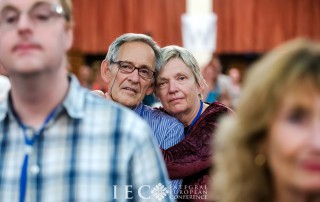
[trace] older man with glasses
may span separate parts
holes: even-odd
[[[147,95],[152,93],[156,74],[159,70],[162,62],[162,58],[160,52],[160,48],[152,38],[144,34],[128,33],[116,38],[109,47],[109,49],[105,59],[101,65],[101,74],[103,79],[108,85],[108,90],[105,94],[106,97],[127,107],[134,111],[145,120],[146,120],[153,131],[154,137],[161,148],[166,149],[173,146],[179,142],[184,138],[184,129],[182,124],[175,118],[157,109],[154,109],[142,103],[143,98]],[[176,195],[182,183],[182,179],[176,179],[171,181],[171,194]]]
[[[138,116],[125,108],[97,97],[81,86],[74,75],[67,75],[67,51],[71,48],[73,37],[71,0],[0,0],[0,60],[9,75],[11,83],[11,90],[6,99],[0,102],[0,201],[43,201],[47,202],[68,201],[146,201],[144,200],[156,201],[159,197],[151,194],[153,189],[158,190],[167,183],[167,175],[163,161],[159,151],[153,140],[149,126]],[[167,195],[161,195],[165,201],[172,201]]]

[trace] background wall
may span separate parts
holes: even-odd
[[[296,37],[308,37],[316,40],[320,40],[320,0],[214,0],[212,5],[205,2],[212,7],[207,9],[209,12],[212,8],[218,17],[217,34],[217,52],[221,58],[226,58],[224,64],[232,63],[232,59],[236,57],[238,58],[235,64],[243,69],[252,61],[260,55],[283,42]],[[129,32],[135,32],[149,34],[162,46],[171,44],[182,45],[181,20],[181,15],[187,12],[187,6],[188,4],[188,12],[193,10],[190,6],[194,7],[194,4],[187,3],[186,0],[73,0],[75,21],[75,39],[73,48],[70,54],[70,59],[73,72],[77,73],[80,65],[89,61],[99,65],[98,60],[102,60],[107,52],[108,46],[115,38],[124,33]],[[197,0],[197,4],[201,4],[202,0]]]
[[[296,37],[308,37],[316,40],[320,40],[320,0],[234,0],[214,0],[213,8],[218,17],[217,53],[262,53],[271,49],[277,45],[283,42]]]
[[[75,27],[75,39],[73,49],[78,50],[87,54],[105,54],[109,45],[115,38],[124,33],[129,32],[144,33],[152,36],[161,46],[171,44],[182,45],[181,30],[181,22],[180,17],[186,10],[186,4],[185,0],[89,0],[73,0],[74,7]]]

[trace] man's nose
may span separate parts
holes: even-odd
[[[139,74],[138,69],[136,69],[129,75],[128,79],[134,82],[138,82],[140,78]]]
[[[19,17],[17,22],[16,27],[19,31],[29,30],[31,29],[33,25],[32,21],[28,15],[26,14],[21,13]]]

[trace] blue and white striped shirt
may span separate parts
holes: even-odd
[[[37,135],[37,129],[27,127],[27,134],[35,137],[35,142],[29,154],[29,161],[27,175],[26,202],[69,202],[73,201],[78,202],[135,201],[157,201],[156,197],[161,185],[168,186],[167,174],[161,154],[154,142],[149,126],[138,116],[131,111],[112,102],[98,97],[81,87],[75,77],[71,75],[69,89],[67,95],[51,120],[45,126],[43,134]],[[17,122],[9,103],[11,99],[7,99],[0,103],[0,201],[18,201],[19,195],[19,183],[23,160],[26,153],[23,133]],[[165,201],[171,201],[168,195],[164,193]]]
[[[148,123],[152,130],[155,138],[160,147],[164,149],[167,149],[175,145],[181,141],[184,137],[184,128],[183,124],[173,117],[169,115],[158,109],[154,109],[148,106],[141,103],[136,107],[132,109],[134,111],[142,117]],[[182,184],[182,179],[175,180],[170,180],[170,184],[172,195],[176,196],[178,193]]]

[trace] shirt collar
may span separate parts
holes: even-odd
[[[78,119],[83,117],[85,113],[84,108],[85,101],[85,97],[86,93],[90,93],[89,91],[80,86],[79,82],[75,76],[71,74],[68,76],[69,82],[69,88],[67,94],[62,103],[62,105],[66,110],[69,116],[73,118]],[[0,121],[3,121],[7,114],[8,114],[10,105],[9,104],[9,97],[8,95],[5,99],[0,102]]]
[[[3,121],[7,114],[9,109],[9,96],[6,96],[5,99],[3,99],[0,103],[0,121]]]
[[[79,82],[75,76],[71,74],[67,77],[69,78],[69,83],[70,83],[68,92],[62,104],[63,106],[66,110],[69,116],[73,118],[81,118],[83,117],[85,113],[84,109],[85,99],[85,95],[90,92],[81,86]]]

